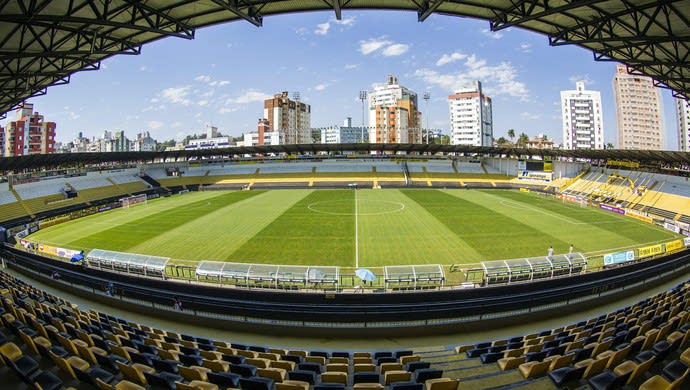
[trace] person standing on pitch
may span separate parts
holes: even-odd
[[[570,244],[568,255],[568,259],[572,259],[572,256],[574,248],[573,244]]]
[[[553,257],[554,250],[552,246],[551,245],[548,249],[547,254],[547,258],[551,259],[552,255]]]

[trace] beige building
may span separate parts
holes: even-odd
[[[385,85],[377,86],[374,91],[369,93],[369,143],[395,143],[399,144],[408,143],[422,143],[421,114],[418,110],[418,99],[417,94],[398,83],[397,77],[389,75]]]
[[[679,135],[679,151],[690,152],[690,101],[686,100],[682,98],[676,98],[676,106],[677,124]]]
[[[284,134],[284,140],[285,144],[303,144],[312,143],[311,136],[311,106],[297,100],[293,100],[288,97],[288,92],[285,91],[275,95],[272,99],[264,100],[264,118],[268,120],[269,126],[269,132],[276,131]]]
[[[626,65],[618,65],[613,80],[613,86],[617,115],[618,141],[617,149],[659,150],[663,149],[663,126],[661,100],[659,90],[654,84],[651,77],[628,73]]]

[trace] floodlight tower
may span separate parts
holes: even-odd
[[[426,117],[426,144],[429,144],[429,107],[430,93],[427,89],[423,96],[424,101],[425,99]]]
[[[359,99],[361,100],[362,104],[362,118],[361,131],[360,142],[364,143],[364,131],[366,112],[366,107],[365,103],[367,99],[368,92],[365,90],[361,90],[359,93]]]

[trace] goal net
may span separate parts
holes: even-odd
[[[123,208],[128,208],[131,206],[139,204],[146,204],[147,200],[147,195],[145,194],[140,194],[142,195],[137,195],[124,198],[122,198],[119,200]]]

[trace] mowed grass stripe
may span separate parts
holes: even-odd
[[[192,192],[184,195],[149,200],[146,204],[136,205],[126,209],[117,209],[84,217],[63,223],[40,231],[31,235],[32,239],[49,244],[64,246],[83,237],[107,230],[120,225],[128,225],[133,232],[138,227],[130,222],[145,219],[155,214],[160,214],[195,201],[204,200],[221,196],[221,192]]]
[[[549,245],[567,247],[567,243],[558,238],[540,231],[525,223],[504,214],[496,212],[489,208],[462,198],[460,193],[468,192],[463,190],[447,191],[436,190],[432,191],[403,190],[403,193],[422,206],[478,252],[482,255],[483,259],[462,259],[465,263],[479,260],[508,259],[525,256],[544,256]]]
[[[201,200],[177,207],[173,209],[164,211],[131,221],[127,224],[118,226],[90,235],[69,243],[70,247],[89,248],[99,248],[104,242],[109,250],[126,251],[142,243],[188,222],[213,212],[218,208],[260,194],[262,191],[236,191],[224,193],[216,197]],[[136,225],[136,233],[133,233],[130,225]]]
[[[241,262],[244,258],[232,258],[231,255],[239,248],[296,203],[309,194],[312,190],[294,190],[288,191],[277,190],[264,192],[258,195],[227,205],[149,240],[131,249],[135,253],[157,254],[174,258],[177,263],[185,263],[185,259],[192,263],[199,260],[214,260],[221,261],[225,260]],[[187,257],[180,258],[182,254]]]
[[[354,255],[354,190],[319,190],[313,192],[294,205],[234,252],[229,259],[242,259],[246,262],[278,264],[352,266]]]
[[[544,211],[543,215],[554,214],[566,216],[578,222],[589,226],[588,232],[592,237],[603,238],[600,234],[606,232],[620,238],[616,241],[627,241],[630,245],[667,239],[671,239],[676,236],[671,232],[650,224],[617,214],[589,207],[584,208],[571,202],[564,202],[531,193],[522,193],[514,191],[503,190],[490,192],[482,191],[489,195],[503,198],[512,201],[520,202]]]
[[[463,258],[479,258],[480,254],[421,206],[396,189],[384,190],[357,190],[358,194],[360,266],[369,267],[388,265],[424,264],[429,263],[452,264]]]

